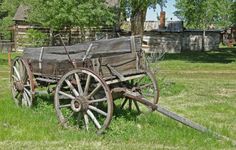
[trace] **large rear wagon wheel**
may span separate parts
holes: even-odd
[[[77,69],[69,72],[62,77],[59,81],[57,85],[54,98],[54,102],[56,111],[60,124],[66,127],[84,128],[84,129],[97,131],[98,133],[102,133],[109,125],[112,118],[113,110],[113,102],[112,98],[111,93],[108,86],[103,79],[99,77],[96,73],[90,70],[85,68],[80,68],[82,69]]]
[[[33,102],[34,93],[34,89],[32,73],[30,69],[28,64],[22,58],[18,57],[16,57],[13,61],[11,69],[10,78],[12,95],[16,105],[20,106],[31,107]]]
[[[145,73],[145,75],[141,77],[127,82],[127,84],[128,88],[132,90],[132,92],[136,92],[137,94],[138,95],[144,98],[154,104],[157,104],[159,99],[159,90],[158,86],[157,81],[154,75],[150,70],[146,70]],[[132,110],[136,110],[139,112],[153,111],[151,110],[153,109],[148,108],[142,104],[132,99],[126,98],[125,98],[121,104],[121,109],[127,108],[131,111]]]

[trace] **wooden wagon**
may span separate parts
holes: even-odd
[[[82,128],[88,130],[94,130],[101,134],[110,124],[113,114],[113,109],[115,106],[114,100],[124,100],[120,104],[120,108],[128,107],[129,110],[134,109],[140,112],[146,110],[151,111],[155,110],[177,121],[202,132],[208,132],[227,141],[236,142],[228,138],[210,130],[190,120],[168,110],[162,107],[158,104],[159,92],[156,79],[152,72],[148,68],[141,46],[141,38],[138,36],[133,36],[129,37],[124,37],[116,39],[101,40],[93,42],[70,46],[33,48],[28,48],[24,50],[23,56],[15,58],[12,64],[10,77],[11,81],[11,86],[13,98],[18,106],[22,106],[31,107],[34,103],[34,98],[40,89],[47,89],[47,94],[54,94],[54,103],[57,116],[60,124],[65,127],[69,127]]]
[[[73,126],[92,130],[95,129],[101,134],[109,125],[113,115],[114,99],[124,100],[120,104],[121,108],[135,109],[138,111],[144,111],[145,107],[138,105],[141,103],[147,106],[148,110],[153,110],[158,102],[159,94],[157,83],[154,75],[148,68],[141,47],[141,38],[138,36],[132,36],[130,37],[124,37],[113,39],[102,40],[69,46],[33,48],[26,48],[22,57],[17,57],[12,64],[11,75],[12,94],[17,105],[31,107],[34,102],[34,96],[38,93],[39,89],[43,89],[47,88],[48,93],[54,94],[54,102],[55,108],[60,124],[66,127]]]

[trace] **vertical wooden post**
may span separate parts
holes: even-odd
[[[8,64],[10,68],[11,66],[11,49],[12,48],[8,47]]]

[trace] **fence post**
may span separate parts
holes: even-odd
[[[11,49],[12,48],[8,47],[8,64],[10,68],[11,66]]]

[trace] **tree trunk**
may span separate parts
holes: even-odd
[[[144,10],[139,10],[136,12],[134,13],[136,14],[132,14],[131,19],[131,31],[132,35],[139,35],[143,36],[144,28],[144,24],[146,17],[146,9],[142,9]]]

